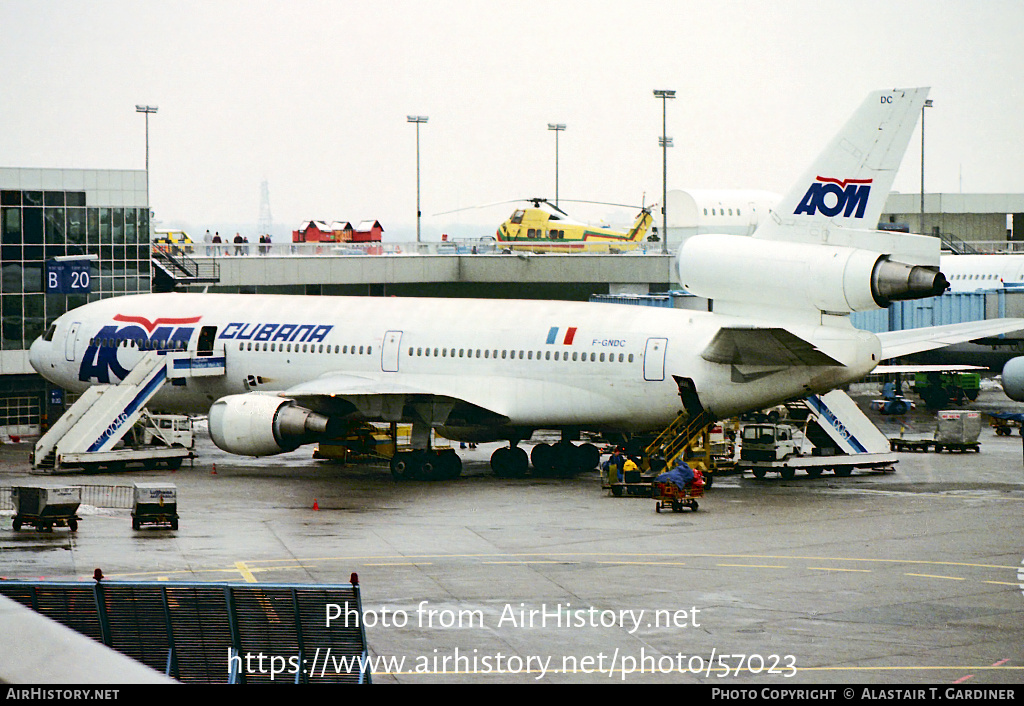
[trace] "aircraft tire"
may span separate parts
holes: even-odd
[[[450,450],[440,454],[438,459],[441,471],[441,478],[447,480],[452,480],[460,477],[462,470],[462,460],[454,450]]]
[[[601,453],[598,447],[591,443],[587,443],[577,447],[577,452],[579,460],[579,465],[582,471],[590,471],[597,467],[600,462]]]
[[[552,446],[546,443],[541,443],[534,446],[530,454],[530,459],[536,475],[546,476],[551,474],[553,470],[554,453]]]
[[[390,467],[393,478],[398,481],[413,480],[417,474],[418,470],[412,452],[399,452],[393,456],[390,463]]]

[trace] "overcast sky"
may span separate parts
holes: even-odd
[[[420,133],[423,236],[491,234],[512,204],[435,217],[439,212],[526,197],[555,195],[555,136],[547,123],[566,123],[559,137],[559,197],[634,204],[659,200],[662,188],[662,106],[652,89],[676,89],[678,98],[668,103],[668,188],[753,188],[784,192],[871,89],[930,85],[935,106],[926,115],[926,191],[1024,192],[1023,2],[1019,0],[831,2],[826,0],[753,2],[715,0],[490,2],[483,0],[280,1],[0,0],[0,166],[143,169],[145,162],[144,118],[133,108],[138,102],[160,106],[150,121],[151,203],[158,220],[201,231],[216,224],[257,223],[262,180],[267,180],[278,240],[305,219],[379,220],[391,238],[415,233],[416,129],[406,115],[430,116]],[[919,191],[920,134],[914,136],[894,188],[908,192]],[[606,216],[609,209],[578,207],[585,219]]]

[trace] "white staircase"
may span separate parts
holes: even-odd
[[[150,351],[144,355],[121,382],[115,385],[99,385],[91,387],[72,405],[36,443],[32,457],[33,467],[60,469],[66,460],[72,457],[78,462],[92,454],[100,455],[113,449],[142,416],[145,406],[170,378],[200,376],[223,375],[225,370],[224,356],[195,358],[187,352]]]

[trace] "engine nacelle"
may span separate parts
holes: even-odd
[[[210,409],[208,417],[209,430],[214,443],[223,450],[234,454],[252,456],[266,456],[293,450],[326,432],[329,418],[296,405],[294,401],[274,396],[251,393],[227,396],[216,401]]]
[[[891,301],[938,296],[948,287],[945,277],[935,268],[909,265],[891,260],[887,254],[855,248],[761,239],[744,236],[709,234],[694,236],[686,240],[678,256],[680,283],[690,293],[713,300],[758,304],[797,309],[815,308],[823,312],[842,314],[888,307]]]
[[[1016,401],[1024,401],[1024,356],[1011,359],[1006,362],[1002,371],[1002,386],[1005,393],[1008,397]]]

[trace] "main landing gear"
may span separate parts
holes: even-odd
[[[392,457],[390,464],[391,473],[395,480],[450,480],[460,476],[462,469],[461,459],[453,449],[443,450],[419,450],[399,452]]]
[[[526,475],[531,463],[535,474],[541,476],[571,476],[595,468],[600,462],[600,451],[595,445],[588,443],[577,446],[568,441],[561,441],[554,444],[543,443],[535,445],[528,457],[526,451],[515,445],[499,448],[491,456],[491,467],[496,476],[510,478],[520,478]]]

